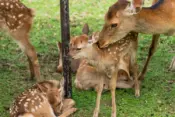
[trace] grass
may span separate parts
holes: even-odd
[[[161,36],[161,40],[157,51],[152,59],[145,79],[142,85],[140,98],[135,98],[133,89],[117,89],[116,93],[117,101],[117,111],[118,117],[175,117],[175,74],[167,71],[169,65],[174,53],[172,53],[175,49],[175,38],[171,36],[169,40],[167,37]],[[27,0],[22,0],[26,5],[36,10],[36,16],[34,20],[33,28],[31,34],[31,42],[35,47],[38,53],[41,67],[41,74],[44,79],[58,79],[62,76],[55,72],[57,64],[58,58],[58,53],[57,49],[56,42],[61,40],[60,37],[60,25],[59,0],[33,0],[30,2]],[[30,86],[36,82],[29,81],[25,81],[24,79],[29,77],[29,70],[27,60],[25,55],[21,51],[14,41],[8,36],[3,33],[0,33],[0,117],[8,117],[9,113],[8,109],[14,98],[20,93]],[[91,32],[100,30],[104,22],[103,18],[105,13],[110,5],[114,3],[117,0],[70,0],[70,14],[71,36],[81,34],[81,30],[84,23],[88,23],[91,29]],[[72,117],[91,117],[95,106],[96,93],[93,91],[79,91],[73,87],[73,97],[76,102],[76,106],[78,110]],[[141,69],[146,58],[149,46],[151,42],[151,35],[140,35],[139,47],[138,54],[138,62]],[[102,95],[100,117],[109,117],[111,112],[111,101],[110,92],[107,92]]]

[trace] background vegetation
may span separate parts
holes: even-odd
[[[133,89],[117,89],[116,93],[117,99],[117,107],[118,117],[175,117],[175,74],[167,70],[173,55],[175,55],[175,38],[170,36],[168,40],[167,37],[161,36],[161,40],[157,51],[151,61],[148,72],[145,79],[142,84],[141,93],[141,98],[135,98]],[[33,27],[31,34],[31,41],[37,50],[41,67],[41,72],[42,78],[47,79],[58,79],[62,76],[55,72],[58,61],[58,53],[56,43],[61,40],[60,37],[60,17],[59,8],[60,8],[58,0],[22,0],[27,6],[36,9],[36,14]],[[29,77],[29,70],[27,60],[25,55],[21,51],[14,41],[8,36],[3,33],[0,33],[0,117],[9,117],[9,111],[8,109],[14,98],[27,88],[31,86],[35,82],[29,81],[24,79]],[[77,35],[81,34],[81,30],[84,23],[88,23],[92,32],[94,31],[98,31],[101,29],[104,22],[103,18],[105,13],[110,5],[114,3],[117,0],[70,0],[70,15],[71,35]],[[93,91],[80,91],[74,88],[73,89],[73,97],[77,104],[78,112],[72,117],[91,117],[95,106],[96,93]],[[138,62],[141,69],[146,58],[149,46],[151,42],[151,35],[139,35],[139,41]],[[110,92],[105,92],[102,96],[100,117],[109,117],[111,112],[111,101]]]

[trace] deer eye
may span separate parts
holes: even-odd
[[[111,24],[111,28],[114,28],[118,26],[118,24],[116,22],[115,24]]]

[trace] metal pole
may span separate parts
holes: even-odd
[[[71,73],[70,60],[68,55],[69,51],[69,45],[70,37],[69,20],[69,0],[60,0],[60,6],[61,22],[61,30],[62,46],[62,54],[63,60],[62,58],[63,66],[63,76],[65,80],[64,79],[64,83],[65,97],[67,98],[71,98],[72,96],[72,88],[71,77]]]

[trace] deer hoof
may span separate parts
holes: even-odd
[[[169,71],[175,71],[175,56],[172,60],[172,61],[169,67]]]
[[[93,117],[98,117],[99,111],[95,109],[93,115]]]
[[[138,80],[144,80],[144,75],[143,75],[140,73],[138,77]]]
[[[138,98],[140,97],[140,90],[136,90],[135,93],[135,97]]]
[[[62,66],[58,66],[57,68],[57,72],[60,73],[62,73],[62,68],[63,70]]]
[[[34,78],[30,77],[31,78],[24,78],[24,81],[34,81]]]
[[[111,115],[111,117],[116,117],[116,113],[114,111]]]

